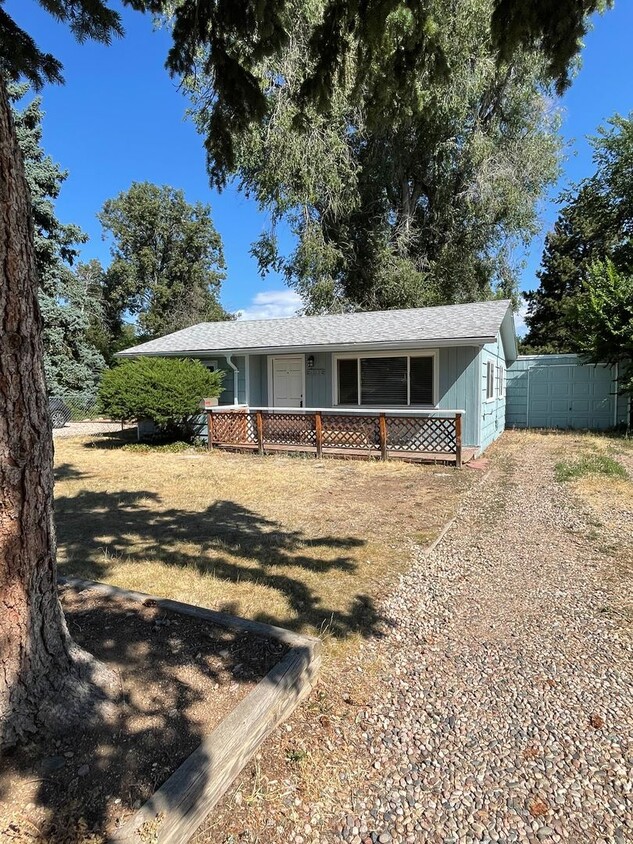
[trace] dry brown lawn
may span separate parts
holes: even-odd
[[[114,439],[97,437],[56,441],[56,514],[61,572],[206,606],[293,629],[325,635],[333,643],[373,635],[380,625],[377,600],[411,562],[412,550],[430,542],[455,512],[461,496],[470,486],[478,473],[449,467],[276,456],[264,457],[226,453],[149,451],[145,453],[123,448]]]

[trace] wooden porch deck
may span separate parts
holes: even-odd
[[[476,448],[463,448],[461,442],[461,411],[354,411],[347,409],[328,409],[324,410],[234,407],[218,407],[208,410],[208,447],[235,451],[249,451],[263,454],[276,452],[313,454],[318,458],[326,456],[356,459],[395,459],[413,462],[453,464],[459,467],[473,458]]]
[[[393,452],[387,451],[386,459],[391,459],[428,464],[456,464],[456,456],[454,452]],[[331,457],[341,459],[382,460],[381,452],[377,450],[370,450],[328,447],[323,450],[322,457]],[[297,453],[312,454],[316,457],[316,448],[309,448],[305,446],[288,444],[288,445],[266,443],[263,449],[262,454],[281,453]],[[212,447],[226,451],[259,453],[258,445],[254,444],[226,443],[214,443]],[[468,463],[474,458],[477,452],[476,448],[462,448],[462,456],[461,465]]]

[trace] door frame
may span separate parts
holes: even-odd
[[[274,361],[279,360],[284,360],[290,358],[301,359],[302,363],[302,407],[306,408],[306,357],[305,353],[298,353],[294,354],[274,355],[268,355],[268,400],[267,405],[270,407],[275,407],[274,400]]]

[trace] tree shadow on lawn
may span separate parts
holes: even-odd
[[[233,584],[242,583],[268,587],[281,593],[292,613],[284,617],[265,610],[253,616],[257,620],[296,630],[320,631],[326,625],[330,634],[340,639],[356,632],[365,637],[379,636],[381,620],[372,597],[362,594],[353,595],[348,610],[325,606],[316,591],[299,577],[290,575],[283,569],[298,568],[327,577],[335,577],[337,572],[354,573],[358,565],[349,554],[341,553],[330,559],[318,555],[336,549],[342,552],[363,547],[367,541],[354,537],[306,537],[301,531],[284,529],[280,524],[229,500],[215,502],[204,511],[160,510],[161,496],[149,491],[96,492],[81,489],[75,496],[56,498],[55,509],[59,543],[69,560],[63,571],[98,580],[107,579],[113,568],[107,556],[142,565],[153,559],[169,567],[192,569]],[[240,605],[224,603],[219,609],[237,614]]]
[[[97,700],[74,730],[39,731],[30,743],[3,754],[0,760],[0,838],[63,844],[105,840],[101,837],[107,826],[112,831],[124,810],[127,817],[152,794],[246,693],[283,655],[283,647],[267,641],[213,627],[207,623],[160,611],[155,607],[96,597],[90,591],[78,593],[65,589],[65,613],[72,638],[119,675],[122,689],[109,717],[104,717]],[[209,778],[204,769],[195,785],[200,796]],[[204,759],[213,772],[213,758]]]

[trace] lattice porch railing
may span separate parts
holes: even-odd
[[[463,411],[358,411],[350,409],[292,409],[233,407],[217,407],[208,411],[209,447],[246,448],[264,453],[268,450],[293,450],[313,452],[320,456],[324,453],[357,454],[385,458],[396,457],[454,459],[457,465],[461,466],[461,420]]]

